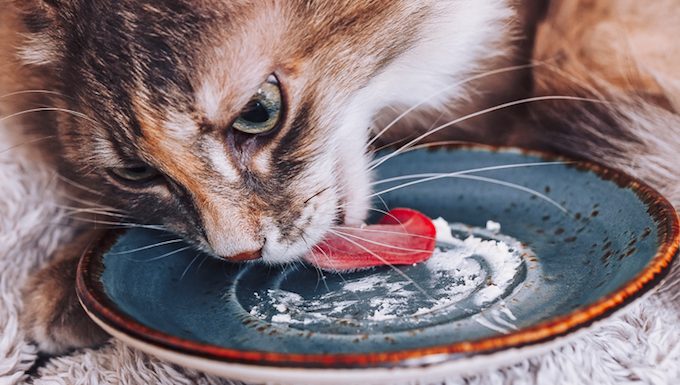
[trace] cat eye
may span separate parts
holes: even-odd
[[[151,167],[143,165],[139,165],[141,166],[112,168],[108,171],[116,178],[124,182],[131,183],[145,183],[153,180],[157,178],[160,174],[157,170]]]
[[[232,125],[235,130],[248,134],[262,134],[270,132],[277,128],[282,114],[282,95],[279,83],[275,76],[272,75],[263,83],[255,94],[241,112]]]

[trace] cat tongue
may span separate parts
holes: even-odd
[[[378,224],[360,227],[342,228],[329,235],[305,257],[307,262],[324,270],[335,271],[341,271],[354,270],[389,264],[394,265],[408,265],[426,260],[433,254],[436,233],[434,225],[428,217],[417,211],[405,208],[397,208],[392,210],[383,217]]]

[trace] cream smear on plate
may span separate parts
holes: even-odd
[[[441,218],[434,221],[438,246],[430,258],[423,263],[427,279],[418,283],[419,287],[387,267],[382,267],[373,274],[347,274],[343,279],[340,286],[312,298],[304,298],[295,292],[278,289],[270,289],[258,297],[260,301],[249,310],[250,315],[280,326],[319,324],[339,321],[376,322],[400,321],[406,317],[419,318],[433,316],[464,303],[466,308],[473,307],[479,310],[501,301],[504,294],[511,290],[523,263],[522,256],[523,248],[518,240],[500,235],[501,224],[488,220],[485,228],[475,228],[459,224],[451,224]],[[490,316],[504,322],[488,322],[483,316],[477,321],[482,324],[489,323],[492,329],[502,331],[514,328],[511,321],[514,317],[507,307],[499,306],[503,317]],[[418,266],[398,267],[406,275]],[[413,302],[418,302],[418,307],[414,308]]]

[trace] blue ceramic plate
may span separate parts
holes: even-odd
[[[85,309],[105,330],[133,345],[177,363],[242,380],[299,383],[338,383],[421,379],[513,359],[532,352],[615,311],[652,288],[669,269],[679,243],[678,217],[670,204],[649,187],[621,173],[592,164],[559,162],[549,156],[517,150],[456,146],[416,150],[390,159],[378,169],[379,179],[389,179],[375,188],[383,191],[413,180],[404,175],[432,176],[428,182],[409,185],[384,194],[376,206],[409,207],[456,223],[453,231],[461,240],[471,235],[490,241],[505,240],[516,261],[509,267],[471,253],[468,258],[443,272],[427,264],[400,267],[398,271],[385,267],[349,274],[322,273],[313,268],[273,268],[255,264],[239,265],[213,260],[173,240],[175,236],[152,230],[139,229],[110,234],[80,262],[77,292]],[[501,232],[486,228],[488,219],[501,224]],[[493,166],[530,164],[490,170]],[[442,243],[443,250],[458,247]],[[442,178],[436,173],[451,173]]]

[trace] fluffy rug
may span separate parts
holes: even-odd
[[[20,290],[29,272],[39,267],[58,244],[70,236],[69,228],[58,225],[64,214],[58,207],[58,193],[54,175],[48,166],[38,163],[29,143],[6,151],[14,145],[25,143],[27,139],[0,127],[0,385],[21,383],[48,384],[226,384],[230,382],[168,364],[114,341],[98,349],[80,351],[61,357],[39,358],[35,348],[26,342],[17,321],[22,307]],[[677,269],[656,292],[635,303],[554,351],[507,367],[494,368],[464,377],[454,376],[445,380],[446,384],[640,384],[680,384],[680,276]]]

